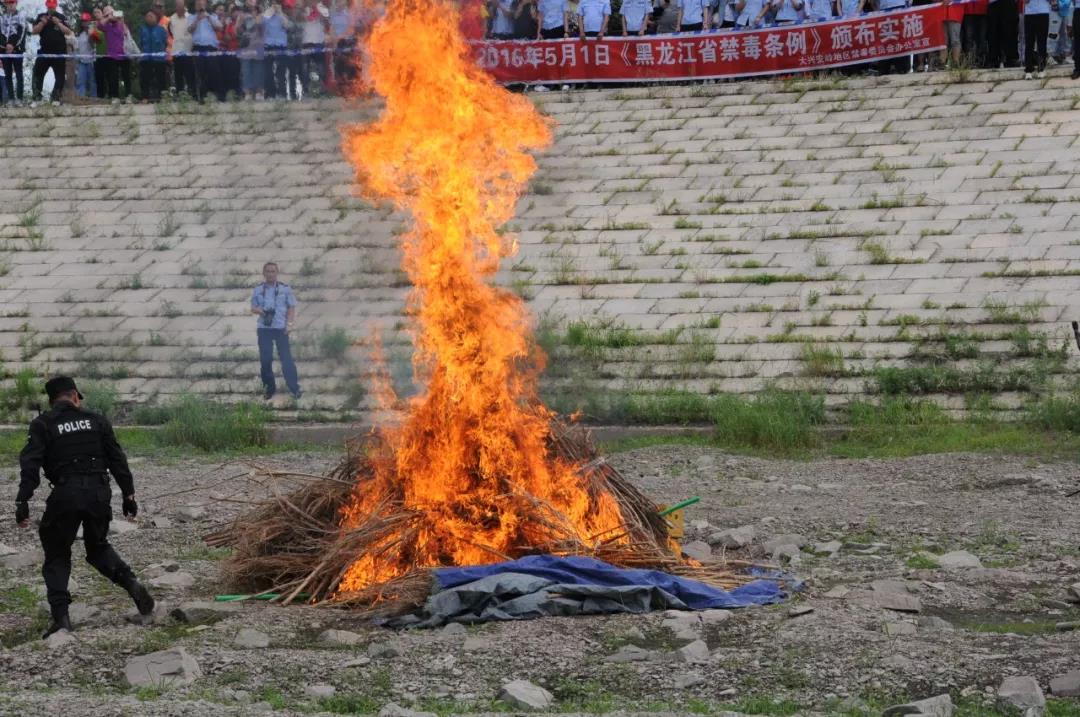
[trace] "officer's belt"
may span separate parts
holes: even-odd
[[[63,486],[86,487],[95,487],[108,484],[108,476],[103,472],[96,473],[72,473],[50,479],[50,483],[55,487]]]
[[[108,481],[103,461],[96,457],[84,457],[67,461],[55,467],[52,471],[53,475],[49,481],[54,485],[64,485],[73,482],[77,479],[86,479],[83,485],[91,485],[95,482],[102,483]]]

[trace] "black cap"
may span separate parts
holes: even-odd
[[[50,402],[54,401],[58,395],[74,390],[81,401],[85,397],[79,392],[73,379],[66,376],[56,376],[45,383],[45,391],[48,395]]]

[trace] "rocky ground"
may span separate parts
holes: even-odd
[[[73,616],[77,632],[47,645],[39,639],[44,619],[35,532],[0,521],[0,708],[1,715],[239,715],[259,712],[407,714],[409,709],[449,714],[519,711],[532,699],[551,700],[542,711],[564,713],[626,712],[873,715],[889,704],[948,694],[960,715],[1011,714],[994,705],[1003,680],[1007,690],[1036,705],[1045,691],[1051,715],[1080,715],[1080,630],[1066,629],[1080,620],[1080,497],[1065,497],[1080,485],[1076,464],[997,456],[959,455],[890,460],[783,461],[733,456],[718,450],[680,446],[638,449],[610,457],[635,483],[660,502],[702,496],[688,512],[687,550],[786,562],[805,582],[805,590],[783,605],[722,613],[570,618],[395,633],[333,610],[248,604],[211,610],[185,606],[188,623],[177,622],[167,611],[229,590],[218,577],[221,553],[203,546],[199,537],[242,508],[251,486],[238,477],[246,466],[197,460],[135,459],[142,510],[137,526],[116,521],[113,543],[153,588],[165,609],[152,627],[130,624],[127,596],[100,578],[76,555]],[[332,452],[278,455],[266,462],[320,473],[337,460]],[[165,688],[147,679],[146,655],[176,648],[184,651],[153,657],[191,682]],[[514,680],[544,688],[533,695],[519,682],[498,700],[505,684]],[[14,497],[13,479],[0,488],[8,505]],[[32,513],[41,516],[41,492]]]

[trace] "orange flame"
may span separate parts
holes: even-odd
[[[516,253],[516,245],[495,230],[512,217],[517,196],[536,166],[530,153],[550,143],[550,129],[526,99],[503,90],[476,66],[459,31],[457,7],[448,0],[394,0],[367,40],[368,70],[374,90],[385,98],[385,110],[377,123],[348,130],[344,146],[366,194],[410,211],[415,225],[402,238],[403,266],[414,286],[408,306],[415,321],[414,375],[425,391],[410,400],[402,425],[382,431],[387,451],[373,460],[374,477],[361,483],[341,516],[343,528],[356,527],[383,509],[388,499],[418,514],[418,531],[409,544],[367,553],[351,565],[338,590],[355,591],[403,574],[418,566],[486,564],[558,538],[560,529],[582,540],[620,528],[623,520],[613,496],[588,492],[576,466],[549,456],[546,446],[552,414],[538,399],[537,385],[544,358],[534,344],[528,311],[517,295],[488,283],[502,258]],[[538,504],[571,524],[560,528],[536,517]]]

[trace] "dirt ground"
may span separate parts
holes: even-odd
[[[1050,679],[1080,668],[1080,630],[1059,631],[1055,623],[1080,620],[1080,605],[1070,601],[1069,586],[1080,582],[1080,497],[1064,497],[1080,485],[1077,464],[997,456],[957,455],[888,460],[824,460],[797,462],[734,456],[715,449],[675,446],[640,449],[612,455],[610,460],[652,497],[666,503],[698,494],[702,500],[688,511],[692,538],[708,539],[725,529],[751,525],[755,536],[747,547],[727,551],[741,558],[767,559],[765,543],[783,534],[804,547],[788,568],[805,580],[805,590],[783,605],[734,611],[731,618],[699,629],[710,651],[701,663],[686,662],[676,649],[686,641],[664,626],[665,614],[549,619],[447,630],[391,632],[335,610],[248,604],[203,625],[178,625],[164,613],[152,628],[128,623],[128,597],[92,572],[76,544],[73,597],[93,614],[77,619],[74,643],[49,650],[38,637],[42,626],[40,564],[23,555],[37,548],[36,531],[18,529],[11,518],[0,521],[0,559],[13,567],[0,569],[0,715],[220,715],[378,712],[387,703],[448,714],[506,711],[495,699],[503,682],[520,678],[548,688],[557,701],[548,711],[561,713],[648,712],[720,714],[726,709],[765,714],[874,714],[875,704],[948,692],[972,714],[989,714],[997,686],[1007,676],[1032,675],[1046,691]],[[137,529],[113,535],[113,544],[145,580],[189,573],[191,586],[152,589],[165,609],[228,591],[218,578],[221,553],[204,547],[199,537],[244,507],[234,499],[252,496],[240,463],[136,458],[133,462],[142,509]],[[180,645],[197,661],[203,675],[184,688],[133,690],[124,679],[124,665],[133,656]],[[281,454],[264,463],[321,473],[338,460],[333,451]],[[983,567],[935,568],[927,557],[961,549],[976,555]],[[363,637],[355,646],[325,645],[317,637],[327,627],[353,631]],[[267,647],[239,647],[234,642],[241,628],[254,628],[269,637]],[[0,487],[4,504],[11,505],[17,487],[13,476]],[[38,491],[31,514],[40,518],[45,491]],[[643,648],[624,662],[628,644]]]

